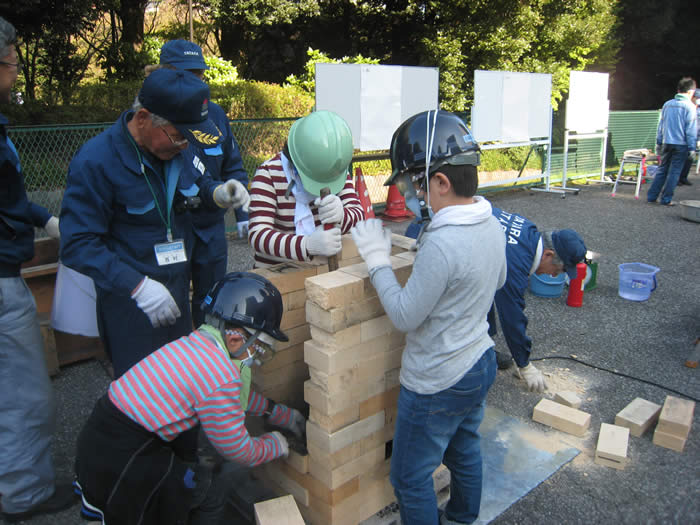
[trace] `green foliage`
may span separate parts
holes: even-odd
[[[315,90],[315,63],[332,63],[336,64],[340,63],[363,64],[379,64],[379,60],[358,55],[350,57],[346,56],[340,59],[336,59],[330,58],[327,54],[315,49],[308,48],[307,53],[308,59],[304,67],[304,73],[297,77],[293,74],[288,76],[286,80],[285,86],[295,86],[309,93],[313,94]]]
[[[229,61],[220,57],[210,56],[205,56],[204,59],[209,69],[205,71],[204,76],[205,81],[211,86],[225,86],[233,83],[238,80],[238,73],[236,67]]]

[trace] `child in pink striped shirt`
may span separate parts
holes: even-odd
[[[250,366],[272,356],[275,340],[288,341],[287,337],[279,328],[282,312],[281,294],[271,283],[259,275],[241,272],[229,274],[214,285],[203,303],[207,321],[199,329],[164,346],[139,362],[109,386],[108,394],[99,400],[79,437],[76,462],[77,486],[82,493],[84,516],[108,523],[177,523],[189,514],[188,524],[217,524],[225,503],[224,491],[206,477],[211,473],[186,458],[177,441],[181,434],[199,424],[211,443],[224,458],[243,466],[252,467],[288,455],[288,443],[283,434],[275,431],[253,438],[245,427],[245,414],[266,416],[268,423],[301,436],[305,429],[305,420],[299,411],[267,399],[250,388]]]

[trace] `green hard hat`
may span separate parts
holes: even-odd
[[[325,187],[329,187],[331,194],[338,194],[344,187],[353,152],[352,134],[348,125],[340,116],[333,112],[320,109],[294,122],[289,132],[288,139],[288,147],[291,159],[298,171],[305,190],[314,195],[320,195],[321,189]]]

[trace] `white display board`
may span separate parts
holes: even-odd
[[[490,71],[476,70],[474,74],[475,87],[474,96],[474,106],[472,110],[472,131],[478,142],[498,141],[507,142],[525,142],[535,138],[549,137],[550,132],[551,106],[551,88],[552,78],[550,74],[526,73],[503,71]]]
[[[352,131],[354,147],[362,151],[388,150],[393,132],[407,118],[420,112],[437,108],[439,79],[438,68],[357,64],[338,64],[316,63],[315,70],[316,93],[315,97],[316,109],[334,111],[347,121]]]
[[[565,126],[568,130],[578,133],[591,133],[608,128],[609,108],[608,91],[609,77],[608,73],[602,73],[575,71],[570,71],[570,78],[569,97],[567,102]]]

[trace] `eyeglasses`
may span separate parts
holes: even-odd
[[[172,138],[165,128],[161,127],[160,128],[165,134],[168,138],[172,144],[174,146],[178,148],[179,148],[188,144],[188,140],[184,139],[176,141]]]
[[[6,62],[4,61],[0,61],[0,64],[3,65],[16,67],[18,73],[22,72],[24,66],[23,64],[19,62],[15,63]]]

